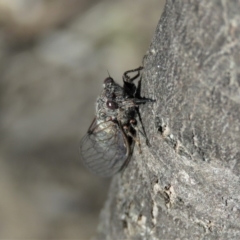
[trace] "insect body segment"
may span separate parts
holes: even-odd
[[[133,126],[136,125],[137,109],[138,105],[141,104],[153,101],[148,99],[136,98],[136,86],[131,82],[139,77],[142,67],[139,68],[125,72],[123,78],[124,86],[122,87],[115,82],[111,77],[106,78],[103,85],[104,87],[96,103],[96,116],[87,133],[80,142],[80,155],[84,163],[89,170],[96,174],[104,177],[108,177],[113,175],[123,168],[130,158],[135,141],[140,145],[139,141],[136,136],[136,128]],[[132,78],[127,75],[132,72],[136,72],[138,73]]]

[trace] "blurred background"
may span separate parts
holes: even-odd
[[[121,0],[0,0],[0,239],[89,239],[94,235],[98,221],[98,216],[106,198],[110,180],[98,178],[90,173],[83,167],[78,154],[79,142],[87,130],[94,116],[96,98],[101,90],[103,81],[107,77],[107,69],[112,77],[120,83],[123,72],[141,65],[143,56],[147,51],[165,3],[163,0]]]

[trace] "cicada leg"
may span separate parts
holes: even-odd
[[[140,140],[138,132],[139,131],[135,129],[136,126],[133,127],[133,128],[136,132],[136,136],[133,135],[129,128],[129,126],[124,126],[124,129],[127,135],[131,137],[136,144],[138,145],[140,155],[142,153]],[[132,127],[132,124],[131,125]]]
[[[144,68],[141,66],[137,68],[132,70],[127,70],[129,71],[124,72],[123,77],[123,81],[126,82],[131,83],[140,76],[140,71]],[[138,72],[137,73],[135,76],[131,77],[127,74],[132,73],[134,72]]]

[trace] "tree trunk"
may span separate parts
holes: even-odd
[[[144,68],[142,82],[142,96],[155,99],[157,103],[141,105],[140,110],[144,126],[151,145],[147,147],[142,137],[142,155],[136,146],[131,160],[127,168],[113,178],[108,198],[100,217],[100,222],[96,239],[240,239],[240,86],[240,1],[213,0],[183,1],[168,0],[148,52],[144,59]]]

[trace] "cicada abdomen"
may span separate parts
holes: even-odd
[[[83,161],[85,166],[91,171],[96,174],[104,177],[108,177],[113,175],[117,172],[122,168],[124,164],[130,156],[130,148],[129,143],[127,137],[123,131],[123,129],[119,126],[117,122],[112,121],[108,121],[102,122],[98,124],[96,119],[94,119],[93,123],[90,127],[89,130],[82,140],[80,146],[80,155]]]

